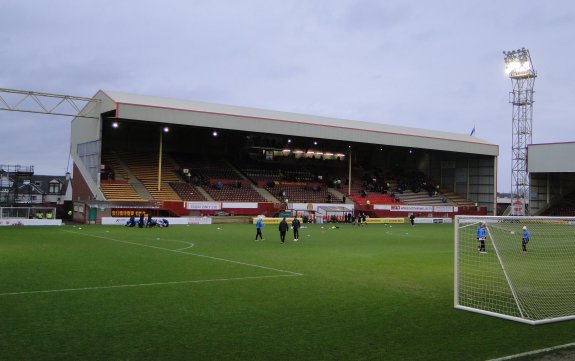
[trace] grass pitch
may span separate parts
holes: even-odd
[[[357,228],[345,224],[334,230],[327,225],[312,225],[300,231],[300,241],[280,245],[277,225],[264,227],[264,242],[254,242],[254,225],[204,225],[198,226],[175,226],[164,229],[135,229],[115,226],[14,227],[0,227],[0,360],[483,360],[573,342],[575,333],[575,322],[530,326],[453,309],[453,229],[451,225],[373,225]]]

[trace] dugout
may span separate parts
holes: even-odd
[[[321,206],[317,208],[316,214],[316,218],[320,218],[324,220],[324,222],[330,222],[335,219],[338,223],[343,223],[345,219],[345,215],[353,213],[352,210],[345,207],[339,206]]]
[[[493,214],[496,203],[496,187],[498,146],[469,135],[309,115],[140,95],[99,90],[94,97],[101,101],[96,104],[89,104],[84,112],[98,119],[73,118],[71,128],[71,154],[74,164],[73,201],[107,200],[100,188],[103,154],[116,151],[147,152],[153,155],[159,152],[195,152],[234,158],[255,152],[273,159],[281,156],[288,146],[306,155],[311,152],[322,163],[352,169],[357,166],[379,167],[385,169],[401,168],[420,171],[446,190],[487,209],[488,213]],[[169,135],[162,135],[161,130],[167,126],[171,127]],[[157,156],[150,156],[149,163],[158,162]],[[152,203],[158,199],[149,199]]]
[[[575,142],[556,143],[534,144],[529,145],[527,154],[530,183],[530,200],[529,215],[575,215],[575,163],[568,158],[570,155],[575,154]]]

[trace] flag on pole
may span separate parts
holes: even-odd
[[[474,126],[471,132],[470,131],[470,136],[473,136],[475,133],[475,124]]]

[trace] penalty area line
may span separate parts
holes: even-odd
[[[285,273],[295,276],[302,276],[302,273],[295,272],[259,265],[226,259],[218,257],[204,255],[196,253],[184,252],[181,250],[191,248],[187,247],[182,249],[171,249],[155,246],[122,240],[116,239],[109,237],[102,236],[86,233],[77,232],[65,230],[61,230],[64,232],[97,238],[104,239],[126,244],[155,249],[191,256],[199,257],[209,259],[252,267]]]
[[[542,349],[535,350],[523,353],[507,356],[500,358],[492,359],[486,361],[499,361],[510,360],[522,357],[530,356],[543,353],[554,351],[571,347],[575,347],[575,342],[570,343],[551,347]]]
[[[220,282],[260,279],[286,277],[296,277],[301,275],[291,274],[286,274],[282,275],[275,275],[253,276],[230,278],[207,279],[201,280],[177,281],[131,284],[119,285],[86,287],[76,288],[60,289],[46,290],[28,291],[16,292],[0,293],[0,296],[10,296],[34,294],[65,292],[98,290],[120,288],[141,287],[160,286],[165,285],[188,284],[197,283]]]

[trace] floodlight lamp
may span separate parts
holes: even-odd
[[[164,127],[163,130],[164,133],[168,133],[170,129],[168,128],[170,127]]]
[[[530,69],[530,62],[526,60],[525,61],[521,63],[521,68],[527,71]]]
[[[213,131],[212,134],[213,137],[217,137],[218,136],[218,132],[217,131]]]
[[[319,143],[316,141],[314,141],[314,145],[317,145]]]
[[[113,122],[112,125],[113,128],[118,128],[119,126],[118,122]]]
[[[292,141],[291,139],[288,139],[287,143],[288,142],[289,145]]]

